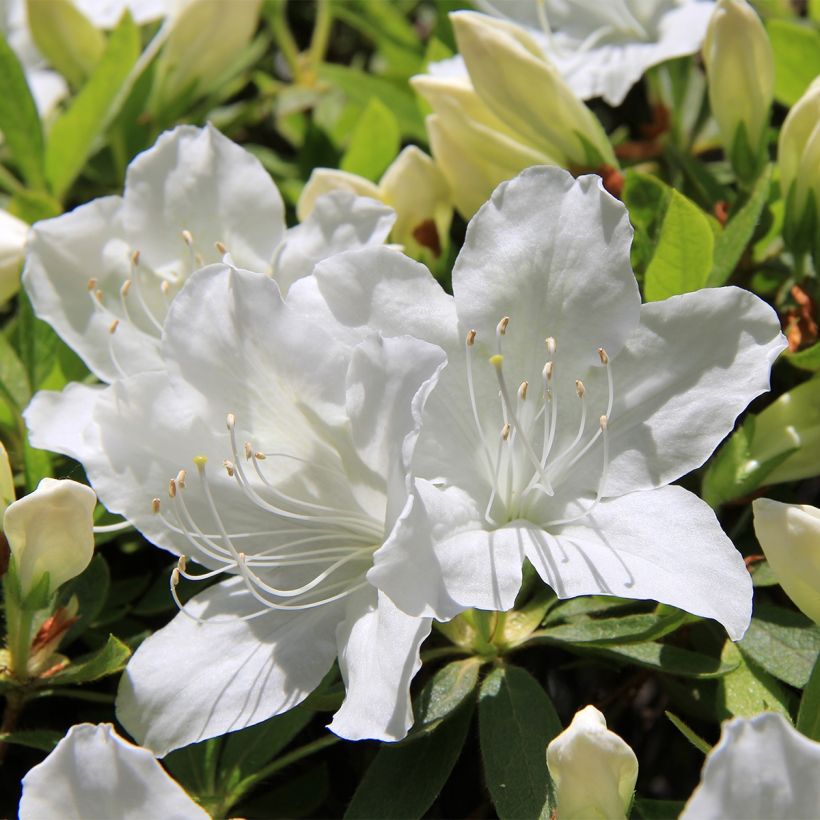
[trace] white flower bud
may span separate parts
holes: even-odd
[[[9,299],[20,289],[20,269],[24,257],[26,240],[29,228],[28,224],[4,210],[0,210],[0,305]]]
[[[15,492],[13,475],[5,446],[0,441],[0,515],[15,499]]]
[[[759,164],[774,90],[774,65],[772,49],[766,32],[758,15],[745,0],[719,0],[708,27],[703,47],[703,56],[707,71],[709,96],[712,113],[717,121],[724,147],[737,173],[743,177],[753,176]]]
[[[786,207],[784,236],[788,244],[798,250],[809,250],[820,228],[820,78],[818,76],[791,109],[783,124],[779,137],[778,156],[781,190],[786,202]]]
[[[787,504],[764,498],[753,501],[754,526],[755,532],[773,572],[786,593],[805,614],[820,625],[820,509],[809,505]]]
[[[53,592],[66,581],[80,574],[88,565],[92,557],[94,545],[93,514],[97,495],[87,486],[68,479],[62,480],[44,478],[33,493],[9,505],[5,512],[3,526],[14,560],[23,598],[36,586],[45,573],[49,572],[49,592]]]
[[[556,789],[558,820],[582,820],[593,817],[608,820],[623,820],[631,803],[638,772],[638,761],[631,747],[615,733],[607,729],[604,715],[591,704],[576,713],[569,727],[549,743],[547,750],[547,764]]]

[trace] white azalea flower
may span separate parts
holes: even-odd
[[[302,310],[325,311],[324,326],[335,322],[353,336],[377,327],[387,334],[404,332],[435,342],[447,351],[449,364],[429,403],[417,452],[415,505],[407,512],[395,549],[378,555],[371,575],[405,611],[447,619],[470,605],[489,610],[511,608],[520,584],[524,556],[561,598],[593,594],[657,600],[721,622],[734,639],[743,635],[751,614],[752,585],[741,558],[703,500],[679,487],[665,485],[702,464],[733,426],[736,416],[752,398],[767,389],[770,365],[785,345],[775,313],[754,295],[736,288],[705,290],[642,306],[628,256],[632,232],[625,207],[604,191],[597,176],[574,178],[562,169],[537,167],[500,186],[471,222],[453,273],[454,299],[446,295],[424,269],[398,258],[375,267],[356,251],[324,262],[291,289],[288,302]],[[425,561],[421,550],[431,542],[435,545]],[[356,312],[347,308],[352,298],[361,306]]]
[[[126,516],[153,542],[208,567],[203,580],[228,572],[232,577],[200,592],[168,626],[149,637],[134,654],[121,683],[117,714],[128,731],[157,754],[258,722],[296,705],[316,687],[338,656],[348,695],[330,728],[346,738],[401,738],[412,722],[408,683],[419,667],[418,647],[431,628],[429,618],[406,616],[368,577],[377,550],[392,550],[408,498],[407,467],[417,437],[422,407],[445,359],[439,348],[417,339],[370,336],[354,344],[326,332],[312,317],[291,310],[270,278],[216,264],[196,273],[171,306],[159,353],[167,369],[120,380],[102,390],[76,385],[64,394],[39,395],[25,413],[35,446],[55,447],[55,439],[80,460],[107,509]],[[173,579],[194,577],[182,560]],[[169,487],[170,497],[151,501]]]
[[[810,820],[817,817],[820,804],[820,743],[810,740],[792,727],[781,714],[764,713],[751,718],[737,718],[724,724],[720,740],[706,758],[699,785],[690,798],[681,816],[681,820],[755,820],[765,818],[789,818],[793,820]]]
[[[274,277],[284,293],[295,278],[308,274],[316,260],[345,249],[384,241],[393,222],[392,211],[378,203],[339,191],[320,203],[306,223],[286,231],[283,202],[273,181],[253,156],[209,126],[201,129],[184,125],[162,135],[154,146],[133,160],[127,171],[124,196],[103,197],[59,217],[34,225],[23,280],[37,315],[49,322],[103,382],[162,367],[159,351],[160,334],[171,302],[193,271],[209,263],[221,261],[226,252],[238,266]]]
[[[629,90],[649,68],[665,61],[697,52],[703,41],[714,3],[707,0],[565,0],[478,0],[477,7],[489,14],[516,22],[525,27],[539,42],[544,52],[556,65],[574,92],[582,99],[601,97],[611,105],[620,105]],[[451,61],[433,73],[459,74],[458,64]]]
[[[22,780],[23,793],[19,807],[19,820],[46,820],[57,817],[67,820],[140,820],[147,817],[161,817],[170,820],[205,820],[210,816],[188,796],[181,786],[171,778],[148,750],[131,744],[118,735],[111,724],[86,724],[74,725],[44,761],[31,769]]]

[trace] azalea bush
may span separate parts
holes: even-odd
[[[820,4],[735,0],[481,1],[277,0],[16,0],[0,9],[0,434],[4,635],[0,658],[0,813],[22,817],[381,817],[620,818],[816,817],[820,798],[820,349],[817,308],[820,255]]]

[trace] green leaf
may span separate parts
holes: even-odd
[[[820,741],[820,656],[816,659],[808,682],[803,692],[798,713],[796,728],[806,736],[815,741]]]
[[[820,371],[820,342],[819,342],[810,347],[798,352],[785,351],[783,357],[788,363],[797,368],[813,372]]]
[[[335,64],[324,64],[318,68],[319,77],[342,90],[351,100],[365,106],[372,97],[376,97],[393,112],[403,136],[423,144],[427,144],[427,135],[423,119],[414,97],[406,88],[405,84],[393,82],[387,79],[369,74],[359,69]]]
[[[664,800],[656,800],[637,797],[634,803],[631,816],[634,820],[676,820],[682,812],[685,805],[684,801]]]
[[[87,657],[71,663],[68,667],[48,678],[47,682],[49,686],[57,686],[90,682],[121,671],[132,653],[128,646],[114,636],[110,634],[106,645],[98,651]]]
[[[413,742],[396,745],[385,744],[381,748],[362,779],[345,814],[345,818],[374,818],[415,820],[422,817],[432,804],[449,776],[462,750],[470,724],[475,702],[471,699],[430,733],[420,735]]]
[[[679,718],[670,711],[665,711],[665,715],[670,721],[693,746],[704,754],[708,754],[712,747],[701,737],[688,726]]]
[[[714,240],[712,230],[705,214],[695,204],[673,189],[662,225],[658,245],[646,271],[645,284],[645,296],[648,301],[662,300],[670,296],[694,291],[704,286],[712,266]]]
[[[693,194],[701,205],[711,211],[717,202],[724,200],[726,196],[725,186],[714,176],[703,161],[669,143],[664,150],[668,159],[682,171],[689,181]]]
[[[107,563],[101,554],[96,554],[88,566],[81,574],[62,585],[59,590],[58,602],[60,606],[65,606],[75,595],[78,603],[78,620],[68,631],[62,641],[61,646],[68,646],[71,642],[75,638],[91,625],[102,609],[106,600],[110,586],[110,575]]]
[[[54,365],[55,356],[60,343],[59,338],[51,326],[35,317],[28,295],[21,291],[18,304],[17,344],[21,361],[25,368],[30,388],[32,393],[37,391]]]
[[[116,114],[114,103],[140,53],[140,31],[127,12],[112,33],[105,51],[89,80],[67,110],[54,123],[50,132],[45,158],[46,176],[55,196],[62,198],[83,168],[97,141]]]
[[[779,582],[768,561],[763,560],[752,563],[749,567],[750,574],[755,587],[765,587],[778,585]]]
[[[733,642],[726,640],[721,658],[724,662],[737,664],[736,668],[719,680],[719,708],[722,707],[726,714],[721,716],[734,716],[751,717],[763,711],[777,711],[791,721],[788,705],[788,694],[775,678],[745,657]]]
[[[8,44],[4,36],[0,32],[0,131],[23,177],[30,186],[39,188],[44,186],[44,144],[41,122],[22,68],[15,53]]]
[[[483,682],[479,698],[479,718],[480,740],[486,782],[500,819],[549,817],[552,807],[550,797],[550,778],[546,763],[546,746],[563,728],[550,699],[539,683],[524,669],[513,666],[495,668]]]
[[[16,352],[4,335],[0,333],[0,392],[11,401],[17,411],[22,411],[27,405],[31,397],[31,392],[25,367],[18,357]]]
[[[75,87],[79,87],[91,73],[103,53],[105,46],[105,37],[70,0],[50,0],[46,2],[39,0],[27,0],[28,25],[35,44],[45,59]]]
[[[722,661],[707,655],[673,646],[652,642],[603,647],[585,647],[583,652],[628,662],[668,674],[691,678],[701,679],[720,678],[735,669],[737,664]]]
[[[803,688],[807,683],[820,649],[820,627],[801,615],[788,609],[757,604],[746,636],[737,644],[742,653],[780,680],[798,688]]]
[[[399,152],[400,144],[400,135],[399,126],[395,116],[378,98],[374,97],[369,100],[354,129],[347,148],[340,162],[340,169],[366,178],[377,183],[382,174]]]
[[[559,641],[569,643],[641,642],[656,639],[675,630],[684,624],[690,616],[680,610],[667,615],[661,616],[649,613],[630,615],[618,618],[594,619],[556,626],[545,631],[544,637],[551,641]]]
[[[766,24],[774,55],[775,73],[774,95],[776,100],[786,106],[791,106],[802,96],[814,78],[820,74],[820,34],[815,27],[783,19],[771,19]]]
[[[713,265],[706,283],[710,287],[722,286],[729,280],[745,250],[753,238],[756,228],[769,197],[772,169],[770,164],[756,181],[749,197],[743,206],[730,220],[723,231],[715,240]]]
[[[64,737],[61,733],[50,730],[21,730],[12,732],[0,732],[0,742],[19,745],[49,753],[54,749],[57,744]]]

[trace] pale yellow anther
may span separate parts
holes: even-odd
[[[110,334],[112,334],[116,331],[119,325],[120,321],[119,319],[116,319],[110,323],[108,330]]]
[[[196,467],[199,472],[203,471],[207,462],[207,457],[204,455],[196,455],[193,460]]]
[[[153,498],[151,505],[153,514],[157,514],[160,512],[161,502],[159,498]]]
[[[528,381],[523,381],[519,387],[518,392],[518,396],[522,401],[526,400],[528,388]]]
[[[239,552],[237,556],[239,563],[240,563],[244,564],[246,560],[246,554],[243,552]]]
[[[120,289],[120,292],[123,297],[127,296],[132,284],[132,279],[126,279]]]
[[[511,427],[509,423],[505,423],[503,427],[502,426],[501,436],[504,441],[508,441],[511,431]]]
[[[189,230],[186,229],[181,231],[181,235],[184,241],[189,247],[193,247],[193,236]]]
[[[234,413],[228,413],[226,417],[226,422],[228,430],[233,430],[235,426],[236,420]]]
[[[197,267],[200,268],[204,266],[204,260],[201,254],[197,253],[194,257],[194,260]]]
[[[474,344],[477,333],[474,329],[468,331],[466,338],[466,342],[467,346],[473,346]]]
[[[139,265],[140,257],[140,250],[134,250],[131,255],[131,263],[135,266]]]
[[[234,477],[235,468],[232,462],[227,459],[223,461],[223,465],[229,477]]]
[[[557,347],[556,340],[552,337],[547,337],[545,340],[545,344],[547,348],[549,355],[552,356],[555,354]]]
[[[605,365],[609,363],[609,358],[606,352],[603,348],[598,348],[597,350],[601,363]]]
[[[187,571],[187,558],[184,554],[179,556],[177,567],[181,573]]]
[[[265,460],[267,457],[264,452],[258,451],[254,454],[254,458],[258,460]]]
[[[220,241],[216,241],[215,245],[217,252],[223,255],[227,254],[227,248],[225,244]]]
[[[179,583],[180,577],[180,573],[179,568],[175,567],[172,571],[170,580],[173,587],[176,587]]]
[[[552,360],[545,363],[542,373],[545,381],[550,381],[552,378],[554,366]]]
[[[577,396],[581,399],[583,399],[585,392],[585,386],[581,380],[576,380],[575,383]]]
[[[607,430],[608,423],[608,419],[606,415],[602,415],[599,419],[599,425],[603,433]]]
[[[173,498],[176,496],[177,490],[176,483],[174,479],[170,479],[168,486],[168,492],[170,497]]]
[[[95,297],[99,303],[103,303],[104,296],[103,292],[100,288],[95,291]]]
[[[186,483],[187,474],[186,470],[182,469],[178,472],[175,480],[178,487],[182,489],[186,487]]]
[[[87,283],[87,287],[89,291],[93,291],[96,289],[97,285],[97,279],[92,277],[88,279]]]
[[[161,291],[166,297],[170,291],[170,285],[167,280],[163,280],[160,286]]]
[[[250,460],[253,456],[253,449],[250,442],[244,442],[244,452],[246,460]]]
[[[498,322],[497,326],[496,331],[498,335],[503,336],[506,334],[506,331],[510,321],[510,316],[505,316]]]
[[[500,370],[503,364],[504,358],[502,354],[495,354],[488,359],[491,365]]]

